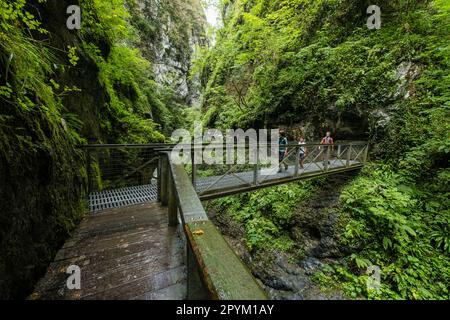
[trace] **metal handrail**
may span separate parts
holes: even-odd
[[[303,172],[298,168],[299,156],[298,148],[315,148],[314,154],[310,154],[317,159],[326,153],[326,161],[330,156],[331,147],[325,148],[322,144],[310,143],[304,145],[292,144],[287,145],[292,156],[295,154],[295,168],[294,175],[268,181],[260,179],[259,174],[261,167],[260,158],[254,168],[253,180],[245,186],[241,184],[229,189],[224,188],[214,195],[209,193],[204,194],[196,192],[197,167],[192,156],[191,163],[193,176],[189,177],[183,165],[172,163],[171,158],[171,145],[167,144],[127,145],[101,145],[79,146],[85,149],[88,155],[94,153],[96,149],[142,148],[146,156],[152,155],[152,158],[147,158],[134,168],[131,175],[157,160],[158,201],[164,206],[168,207],[169,225],[174,226],[182,225],[187,244],[188,294],[189,299],[203,298],[244,300],[254,299],[266,299],[266,295],[248,269],[237,256],[208,217],[201,201],[223,196],[250,191],[265,187],[287,183],[299,180],[337,173],[344,170],[331,168],[326,165],[317,172]],[[337,156],[346,171],[358,169],[366,162],[369,148],[367,143],[335,143],[334,147],[337,151]],[[234,175],[233,168],[229,168],[226,174],[230,173]],[[201,148],[194,148],[191,156]],[[272,144],[266,144],[258,147],[275,146]],[[357,164],[352,164],[352,159],[358,160]],[[108,157],[113,152],[106,151]],[[216,144],[210,144],[202,147],[211,146]],[[289,161],[289,156],[284,161]]]
[[[123,148],[160,148],[174,145],[176,144],[159,143],[155,143],[153,144],[87,144],[77,145],[77,148],[86,149],[104,149]]]
[[[199,193],[202,198],[214,192],[223,193],[217,187],[213,189],[220,182],[226,177],[234,177],[240,181],[231,186],[217,186],[223,189],[233,188],[243,190],[245,185],[250,191],[257,187],[261,187],[270,186],[270,180],[277,184],[279,179],[289,180],[291,177],[297,180],[306,178],[316,171],[325,175],[329,172],[334,173],[339,170],[342,171],[351,171],[359,168],[366,163],[369,148],[368,144],[355,144],[344,144],[326,145],[316,144],[294,145],[288,149],[288,154],[280,163],[278,168],[273,168],[269,175],[262,176],[262,165],[258,156],[257,159],[257,164],[248,164],[253,166],[253,180],[244,180],[237,174],[233,171],[238,165],[232,166],[224,173],[218,174],[211,183],[202,189]],[[275,177],[278,173],[277,171],[291,161],[294,157],[294,171],[287,176],[279,177]],[[300,148],[308,150],[306,157],[304,161],[305,167],[300,169]],[[197,181],[197,165],[192,157],[191,164],[193,168],[192,173],[192,181]],[[310,170],[312,165],[318,168],[314,171]],[[240,173],[249,175],[251,171],[245,171]]]
[[[187,173],[182,165],[171,163],[169,153],[163,153],[161,160],[161,173],[158,185],[158,192],[162,205],[168,205],[169,219],[169,224],[176,227],[181,220],[187,244],[188,295],[188,299],[202,299],[207,298],[225,300],[262,300],[268,298],[248,269],[237,256],[217,229],[209,219]]]
[[[171,149],[176,146],[183,147],[191,147],[191,149],[199,149],[195,143],[187,144],[177,143],[155,143],[153,144],[95,144],[77,145],[77,148],[84,149],[103,149],[126,148],[148,148],[157,149],[160,151],[167,151],[167,149]],[[361,141],[335,141],[334,144],[335,145],[351,144],[355,146],[362,145],[367,145],[367,142]],[[202,143],[202,149],[206,147],[217,146],[225,146],[225,143],[221,144],[217,143]],[[278,144],[265,143],[255,142],[259,147],[268,146],[278,146]],[[232,145],[237,148],[250,148],[249,143],[241,144],[236,144]],[[310,142],[301,146],[317,146],[324,145],[319,142]],[[282,146],[291,147],[298,146],[298,143],[290,143]]]
[[[151,180],[155,178],[154,171],[157,167],[155,163],[160,158],[157,149],[167,144],[122,144],[108,145],[81,145],[77,147],[84,151],[86,157],[87,187],[87,194],[108,189],[115,189],[137,184],[150,184]]]

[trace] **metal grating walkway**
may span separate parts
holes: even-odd
[[[150,202],[156,202],[157,198],[157,186],[155,182],[149,185],[145,185],[129,187],[119,189],[109,190],[93,193],[89,197],[89,206],[90,212],[96,212],[108,209]]]

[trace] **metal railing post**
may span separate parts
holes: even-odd
[[[351,162],[351,161],[352,145],[350,144],[348,148],[347,158],[346,165],[348,167],[350,166]]]
[[[175,186],[172,174],[170,172],[169,176],[168,197],[168,214],[169,226],[177,226],[178,224],[178,207],[177,203]]]
[[[296,152],[295,169],[294,177],[298,177],[299,173],[300,152],[301,148],[300,146]]]
[[[255,186],[259,184],[259,176],[260,162],[259,147],[258,145],[256,149],[257,155],[257,160],[255,165],[254,166],[253,179],[253,183]]]
[[[157,200],[158,202],[162,202],[162,162],[163,164],[162,156],[160,156],[158,161],[157,176]]]
[[[169,179],[170,181],[169,172],[168,155],[164,154],[162,154],[161,179],[161,203],[164,207],[168,205],[168,201],[169,195],[168,196],[169,190]]]
[[[367,161],[369,148],[369,145],[366,145],[365,148],[363,159],[363,163],[364,165]]]
[[[331,154],[331,150],[332,146],[330,145],[329,145],[326,147],[327,149],[326,153],[325,158],[326,156],[324,167],[326,172],[327,170],[328,172],[330,159]]]
[[[195,190],[197,191],[197,168],[195,160],[195,152],[193,149],[191,152],[191,157],[192,175],[192,184]]]

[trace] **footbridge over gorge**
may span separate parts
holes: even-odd
[[[194,151],[188,164],[177,164],[170,158],[173,145],[163,144],[135,145],[89,145],[81,147],[86,155],[89,186],[89,212],[72,236],[59,251],[45,276],[39,281],[31,298],[36,299],[240,299],[266,299],[263,286],[251,273],[231,248],[219,231],[209,219],[202,204],[203,200],[209,200],[291,182],[358,170],[366,164],[369,147],[366,142],[341,142],[329,148],[319,144],[289,145],[286,156],[280,165],[281,170],[262,164],[258,157],[257,162],[235,165],[208,165],[195,163]],[[79,268],[80,286],[75,288],[67,284],[69,267]],[[306,152],[303,159],[299,148]]]

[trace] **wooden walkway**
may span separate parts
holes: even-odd
[[[304,168],[297,167],[299,154],[293,149],[291,153],[296,159],[286,171],[270,170],[259,165],[218,168],[223,170],[223,175],[202,176],[206,173],[201,166],[194,166],[191,178],[183,165],[172,163],[168,152],[161,152],[158,161],[158,183],[92,193],[89,200],[90,211],[96,213],[88,215],[58,253],[53,263],[49,266],[47,274],[39,281],[30,299],[51,299],[120,300],[132,299],[143,300],[173,300],[207,298],[232,300],[247,299],[266,299],[266,294],[248,269],[238,257],[208,217],[201,201],[255,190],[286,183],[360,169],[367,160],[368,144],[336,145],[337,152],[335,158],[330,158],[330,150],[315,144],[308,150],[309,158]],[[67,272],[74,266],[80,270],[81,289],[69,289],[67,282],[74,277]],[[325,150],[330,161],[319,161]],[[155,201],[160,201],[163,207]]]
[[[129,299],[148,300],[163,300],[174,299],[178,300],[186,298],[186,287],[185,247],[176,227],[168,227],[168,218],[167,209],[155,203],[151,204],[147,203],[123,208],[105,210],[93,215],[87,216],[80,225],[73,236],[58,253],[54,261],[50,266],[46,275],[37,285],[34,293],[29,298],[34,299],[68,299],[125,300]],[[66,283],[69,276],[66,272],[70,265],[78,265],[81,269],[81,290],[68,290]]]

